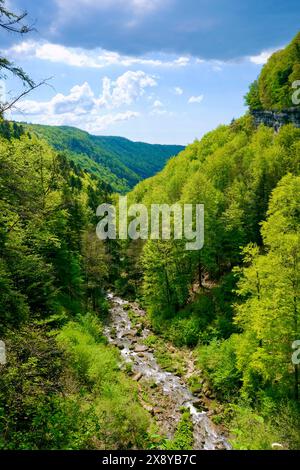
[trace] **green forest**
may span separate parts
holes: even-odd
[[[162,145],[148,144],[140,142],[133,142],[125,138],[119,137],[93,136],[79,129],[65,126],[28,125],[24,123],[20,124],[30,132],[37,134],[40,138],[44,138],[54,149],[65,153],[67,159],[77,162],[81,168],[97,176],[110,187],[112,191],[126,193],[131,189],[142,179],[152,176],[162,169],[167,160],[181,151],[185,147],[173,145]]]
[[[291,82],[300,78],[300,32],[287,48],[271,56],[246,98],[250,111],[229,125],[221,125],[186,147],[148,145],[114,137],[97,137],[75,128],[34,125],[9,121],[2,112],[0,122],[0,338],[5,343],[7,362],[0,365],[0,450],[154,449],[185,450],[193,448],[193,424],[189,410],[183,407],[171,437],[160,424],[160,417],[171,404],[162,400],[156,383],[142,380],[122,358],[120,348],[110,344],[106,332],[112,309],[107,293],[112,292],[126,301],[125,307],[138,338],[145,326],[151,330],[144,347],[152,351],[160,367],[183,380],[192,394],[200,397],[199,410],[206,410],[213,424],[226,439],[231,449],[244,450],[300,449],[300,386],[299,367],[292,360],[294,342],[300,340],[300,129],[291,124],[282,126],[277,133],[272,127],[256,126],[251,109],[281,109],[290,107]],[[99,240],[96,235],[96,209],[101,202],[114,203],[120,193],[127,194],[129,203],[154,204],[205,204],[205,242],[202,250],[186,251],[183,240]],[[23,70],[0,59],[0,74],[14,73],[33,88]],[[193,360],[193,373],[187,374],[188,364]],[[159,409],[152,406],[152,398],[158,401]],[[138,316],[138,308],[143,309],[145,316]]]
[[[300,31],[287,47],[274,53],[263,67],[259,77],[251,84],[248,92],[245,98],[246,104],[253,110],[277,110],[287,109],[293,106],[292,98],[293,92],[293,82],[299,81],[300,71]]]

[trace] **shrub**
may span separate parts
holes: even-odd
[[[236,345],[239,340],[238,335],[233,335],[228,339],[223,341],[219,340],[213,340],[209,345],[199,346],[198,363],[201,369],[203,369],[206,375],[209,379],[213,388],[221,398],[229,399],[238,393],[241,383],[241,375],[236,366]]]

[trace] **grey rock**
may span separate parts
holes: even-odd
[[[255,124],[257,125],[263,124],[269,127],[273,127],[277,132],[280,128],[280,127],[286,124],[291,123],[295,125],[295,127],[300,127],[300,107],[291,107],[291,108],[275,111],[277,110],[251,110],[251,115],[253,116]]]
[[[145,345],[137,344],[135,347],[135,352],[139,353],[148,351],[148,347]]]
[[[138,381],[142,378],[143,374],[142,372],[138,372],[133,378],[133,380]]]

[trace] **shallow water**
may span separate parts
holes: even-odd
[[[142,344],[144,339],[152,332],[146,328],[143,329],[141,335],[137,338],[131,324],[127,310],[122,307],[129,303],[114,295],[109,292],[108,297],[111,303],[110,316],[110,325],[105,327],[105,333],[110,343],[114,344],[120,348],[121,354],[125,362],[131,363],[134,374],[140,373],[146,378],[157,384],[165,395],[171,395],[177,410],[182,406],[189,408],[194,427],[194,449],[199,450],[204,449],[208,450],[223,449],[231,449],[225,438],[218,432],[208,416],[206,412],[196,410],[195,403],[200,400],[190,392],[187,385],[183,382],[181,378],[172,373],[164,371],[157,363],[153,353],[149,350],[140,353],[131,348],[138,343]],[[178,422],[178,412],[173,414],[171,409],[171,414],[170,418]],[[135,307],[140,316],[145,316],[145,312],[139,308]]]

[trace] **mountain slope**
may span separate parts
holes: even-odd
[[[130,248],[122,279],[123,285],[134,276],[142,281],[131,297],[135,299],[141,291],[155,333],[179,346],[195,346],[194,354],[199,369],[192,379],[192,387],[200,391],[201,403],[205,404],[207,399],[220,401],[224,415],[229,417],[228,424],[234,449],[272,450],[275,443],[282,443],[279,448],[300,449],[299,418],[299,365],[292,352],[300,335],[300,130],[291,123],[275,129],[271,126],[258,125],[250,113],[225,126],[220,126],[189,146],[176,158],[169,161],[163,170],[153,177],[138,184],[128,196],[129,203],[158,204],[204,204],[204,245],[201,251],[186,251],[185,240],[146,240],[142,250]],[[260,97],[266,110],[287,105],[285,100],[293,90],[290,82],[298,77],[293,75],[299,64],[299,34],[298,39],[279,54],[271,57],[258,80],[259,84],[266,85]],[[266,69],[274,79],[267,83]],[[291,423],[288,433],[283,423]]]
[[[274,53],[269,59],[262,69],[260,75],[257,80],[252,83],[249,90],[245,98],[247,105],[252,109],[279,110],[289,108],[296,105],[292,101],[292,96],[295,91],[293,87],[293,83],[300,79],[300,31],[287,47]]]
[[[50,126],[31,124],[24,126],[29,130],[46,139],[51,146],[60,151],[65,151],[68,158],[73,160],[83,168],[98,175],[116,191],[124,192],[134,187],[137,183],[143,179],[153,175],[162,169],[168,159],[181,151],[185,147],[174,145],[155,145],[138,142],[133,142],[127,139],[119,137],[113,137],[93,136],[79,129],[67,126]]]

